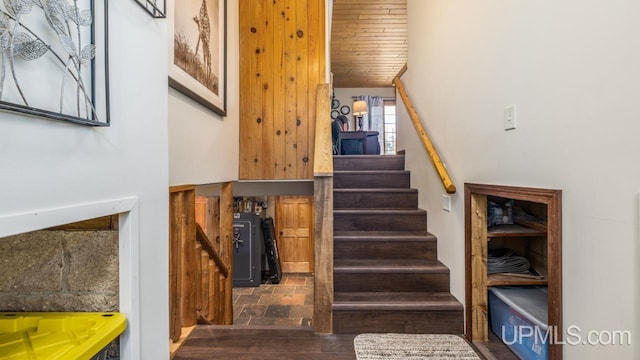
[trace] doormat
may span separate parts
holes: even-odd
[[[421,359],[434,360],[480,360],[480,358],[467,342],[461,337],[454,335],[408,334],[389,333],[391,334],[361,334],[355,337],[354,344],[357,360],[417,360]]]

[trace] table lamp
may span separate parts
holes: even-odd
[[[367,105],[366,101],[361,100],[359,101],[355,101],[353,104],[353,113],[356,118],[357,118],[358,122],[358,130],[362,131],[362,118],[366,113],[367,115]]]

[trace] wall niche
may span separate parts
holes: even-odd
[[[498,335],[491,328],[492,308],[488,292],[494,289],[535,287],[545,289],[547,302],[545,323],[553,334],[554,338],[548,345],[548,360],[562,360],[562,248],[561,244],[562,204],[562,190],[517,187],[466,183],[465,188],[465,253],[466,293],[465,320],[467,338],[488,358],[515,359],[515,355],[499,340]],[[517,256],[528,260],[532,273],[510,272],[494,272],[488,265],[490,252],[493,257],[498,249],[507,250]],[[496,221],[497,213],[501,217],[503,221]]]
[[[110,312],[119,310],[119,282],[118,215],[113,215],[57,227],[0,238],[0,312],[26,311],[31,312]]]

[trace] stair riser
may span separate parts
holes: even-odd
[[[377,291],[396,292],[410,292],[414,291],[437,292],[450,292],[449,281],[450,283],[449,273],[373,273],[369,272],[365,273],[344,273],[336,272],[334,275],[334,292],[373,292]]]
[[[334,212],[334,231],[427,231],[427,218],[426,213],[406,214],[385,214],[381,213],[377,214],[342,214],[338,212]]]
[[[400,240],[378,241],[373,242],[369,239],[342,241],[335,239],[334,248],[334,254],[336,259],[414,259],[437,260],[437,246],[436,241],[418,240]]]
[[[404,170],[404,156],[381,156],[377,157],[349,156],[336,156],[334,159],[334,170],[338,171],[341,170]]]
[[[365,174],[355,173],[349,173],[347,174],[335,172],[334,175],[334,188],[354,188],[358,189],[365,188],[410,188],[410,174],[406,173],[377,174],[363,173]]]
[[[334,209],[347,208],[384,208],[407,209],[416,209],[418,206],[418,196],[417,192],[402,192],[398,193],[390,192],[342,192],[334,193]]]
[[[435,334],[461,334],[464,332],[463,325],[463,311],[378,311],[374,310],[360,311],[333,311],[333,329],[334,333],[362,333],[373,332],[412,333]]]

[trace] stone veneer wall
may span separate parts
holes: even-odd
[[[0,238],[0,311],[118,311],[118,230],[110,230],[73,231],[67,230],[43,230],[4,238]]]

